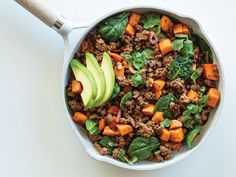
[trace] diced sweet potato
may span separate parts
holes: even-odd
[[[119,107],[115,106],[109,106],[108,110],[106,111],[111,114],[117,115],[120,109]]]
[[[132,126],[125,124],[117,124],[116,126],[118,131],[121,136],[123,136],[132,132],[133,132],[133,130]]]
[[[122,64],[125,68],[128,68],[129,66],[127,61],[125,59],[124,61],[123,59]]]
[[[125,58],[120,55],[116,53],[111,53],[111,55],[112,59],[116,62],[122,62],[124,59]]]
[[[132,91],[132,86],[125,86],[122,88],[122,92],[123,91],[126,93],[130,91]]]
[[[84,123],[85,125],[85,122],[87,118],[88,117],[84,114],[80,112],[75,112],[73,118],[73,120],[77,123],[79,123],[83,125]]]
[[[155,98],[157,101],[160,97],[162,93],[162,91],[156,91],[154,92],[155,96]]]
[[[130,36],[133,36],[135,33],[135,29],[132,25],[128,24],[126,27],[125,32],[127,34]]]
[[[106,126],[105,123],[105,119],[100,119],[98,123],[98,130],[102,131],[105,127]]]
[[[83,91],[83,87],[81,83],[82,82],[80,82],[76,80],[72,80],[72,83],[71,88],[73,93],[78,93],[79,94]]]
[[[153,87],[155,91],[159,91],[163,90],[163,89],[165,85],[165,81],[163,80],[157,79],[159,80],[155,80],[153,86]]]
[[[208,98],[207,105],[212,107],[215,108],[218,102],[220,97],[220,93],[217,89],[213,88],[210,88],[208,92],[207,91]]]
[[[155,105],[151,104],[149,104],[149,105],[145,107],[142,109],[142,113],[147,116],[151,116],[155,113],[154,112]]]
[[[189,29],[187,25],[182,25],[182,28],[183,34],[189,34]]]
[[[108,126],[106,126],[103,131],[103,135],[110,136],[115,136],[119,135],[119,132],[113,130]]]
[[[123,65],[122,67],[119,71],[116,66],[114,68],[114,72],[115,76],[120,76],[124,77],[124,74],[125,68]]]
[[[182,126],[182,122],[181,122],[177,120],[173,119],[172,121],[171,119],[171,124],[169,129],[171,130],[174,129],[181,128]]]
[[[183,32],[183,25],[181,24],[176,24],[178,25],[174,25],[174,34],[182,34]]]
[[[159,123],[165,120],[164,119],[162,112],[155,112],[155,113],[152,118],[152,121],[158,124]]]
[[[133,26],[136,26],[134,25],[138,24],[139,20],[140,22],[141,16],[141,15],[133,13],[132,13],[129,20],[129,24]]]
[[[173,24],[170,18],[164,15],[163,15],[161,19],[161,29],[166,32],[166,31],[172,27],[173,25]]]
[[[162,55],[164,55],[173,50],[170,39],[164,39],[159,42],[159,47],[161,51]]]
[[[199,98],[199,95],[196,91],[190,90],[187,95],[190,100],[193,100]]]
[[[202,64],[203,71],[205,78],[209,79],[210,80],[219,80],[219,76],[218,69],[216,64]]]
[[[164,128],[161,130],[161,132],[159,138],[163,141],[169,141],[171,135],[169,130],[168,130]]]
[[[178,143],[183,141],[184,137],[184,133],[182,128],[178,128],[176,129],[170,130],[170,141]]]

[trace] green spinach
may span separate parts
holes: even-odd
[[[143,15],[142,14],[141,22],[143,25],[144,29],[150,29],[154,27],[155,26],[160,26],[160,17],[151,13],[147,13]]]
[[[122,37],[124,35],[125,29],[128,23],[128,18],[130,13],[128,12],[124,12],[117,15],[110,17],[107,19],[105,19],[99,27],[99,33],[104,40],[107,41],[115,41]]]
[[[142,51],[143,56],[144,54],[145,60],[147,60],[150,59],[148,60],[155,59],[155,51],[153,49],[147,48]]]
[[[191,78],[194,82],[196,85],[196,81],[200,76],[201,74],[196,70],[195,69],[191,76]]]
[[[199,99],[198,103],[199,105],[203,105],[204,104],[208,101],[209,97],[208,95],[204,95]]]
[[[132,92],[130,91],[126,93],[122,98],[120,102],[120,107],[123,111],[125,109],[125,105],[124,105],[126,101],[131,100],[133,97]]]
[[[120,149],[119,152],[119,154],[118,159],[123,162],[131,164],[133,164],[131,161],[130,162],[126,155],[126,151],[124,149]]]
[[[155,106],[155,112],[158,111],[162,112],[164,115],[164,117],[169,118],[173,118],[173,114],[172,113],[170,110],[170,106],[169,106],[171,102],[177,102],[177,98],[173,95],[171,94],[167,94],[169,95],[165,95],[160,98],[157,102]]]
[[[166,128],[170,126],[171,124],[171,120],[167,118],[165,119],[163,119],[165,120],[161,122],[160,125],[162,128]]]
[[[175,50],[180,51],[184,46],[184,40],[186,39],[177,39],[173,41],[172,44],[172,48]]]
[[[131,143],[128,149],[128,153],[129,153],[132,159],[131,161],[134,163],[135,162],[139,160],[142,160],[147,158],[151,156],[153,150],[157,148],[160,144],[157,138],[155,137],[136,137]]]
[[[176,34],[175,37],[177,38],[181,38],[188,39],[188,35],[184,34]]]
[[[119,93],[120,91],[120,87],[118,83],[116,81],[115,86],[113,90],[113,92],[109,100],[110,101],[116,97]]]
[[[192,143],[194,139],[200,131],[201,127],[200,125],[196,125],[193,129],[194,130],[192,130],[189,132],[188,132],[185,140],[188,147],[191,148],[192,147]]]
[[[85,126],[90,135],[94,135],[94,134],[98,133],[99,129],[98,131],[98,120],[96,120],[86,119]]]
[[[109,138],[111,137],[105,136],[103,137],[102,138],[99,142],[99,144],[103,147],[107,148],[110,155],[112,152],[112,151],[114,148],[115,147],[118,145]]]
[[[133,75],[132,74],[131,79],[135,87],[139,87],[138,86],[145,83],[146,82],[145,79],[139,74],[137,73]]]
[[[189,80],[191,78],[192,70],[192,60],[187,56],[176,56],[178,57],[174,59],[170,66],[170,69],[167,75],[167,77],[169,80],[173,80],[179,77],[185,80]]]
[[[194,124],[194,121],[191,117],[187,116],[183,116],[180,121],[183,123],[184,127],[189,128]]]
[[[183,43],[183,47],[181,51],[181,53],[185,56],[191,57],[194,56],[193,42],[190,40],[185,40]]]

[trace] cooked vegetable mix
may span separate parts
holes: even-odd
[[[129,12],[124,12],[108,18],[94,28],[85,38],[71,63],[70,74],[66,91],[68,107],[72,115],[74,122],[86,129],[89,139],[100,154],[110,156],[124,163],[132,164],[142,160],[148,160],[158,162],[171,159],[174,153],[180,150],[182,146],[193,147],[197,136],[201,133],[201,128],[207,122],[210,112],[217,107],[220,99],[220,93],[216,86],[220,78],[217,64],[212,63],[213,57],[210,47],[203,38],[195,34],[189,26],[167,16],[150,12],[140,14]]]

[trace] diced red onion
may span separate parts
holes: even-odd
[[[151,31],[149,35],[149,40],[151,44],[156,44],[158,42],[158,38],[155,33],[156,32]]]

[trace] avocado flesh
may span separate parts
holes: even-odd
[[[70,64],[72,70],[76,79],[77,80],[81,82],[83,86],[83,90],[81,94],[81,97],[83,101],[85,107],[87,108],[91,108],[94,104],[97,94],[97,88],[95,80],[93,76],[89,70],[82,64],[78,61],[74,59],[73,58]]]
[[[104,97],[106,89],[106,85],[104,73],[96,59],[92,53],[88,52],[87,51],[85,55],[86,57],[86,64],[87,68],[92,74],[95,80],[97,87],[97,95],[93,107],[95,107],[100,104]]]
[[[106,86],[106,91],[104,96],[100,104],[99,105],[99,106],[107,102],[111,96],[113,92],[115,84],[115,77],[113,68],[112,61],[109,55],[105,52],[104,51],[103,58],[101,66],[102,71],[103,70],[105,78]]]

